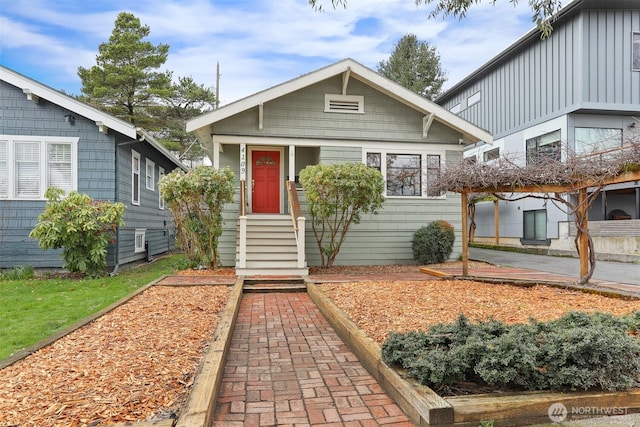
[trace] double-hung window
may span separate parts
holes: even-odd
[[[63,190],[67,193],[76,189],[76,155],[78,138],[29,136],[14,136],[0,135],[0,198],[17,199],[43,199],[47,188],[54,186]]]
[[[164,211],[165,207],[165,202],[160,191],[158,191],[159,199],[159,209]],[[165,175],[165,169],[159,166],[158,183]]]
[[[438,197],[442,195],[433,188],[435,181],[439,178],[441,165],[440,155],[408,153],[378,151],[366,153],[366,165],[380,171],[385,179],[385,196],[390,197]]]
[[[155,163],[147,158],[145,161],[146,169],[146,188],[152,191],[155,191]]]
[[[141,159],[140,154],[132,149],[132,174],[131,178],[132,182],[132,205],[140,205],[140,180],[141,164],[140,166]]]
[[[561,134],[560,129],[543,135],[526,140],[526,157],[527,165],[543,164],[552,161],[561,162]]]

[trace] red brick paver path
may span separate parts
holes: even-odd
[[[243,295],[233,335],[214,417],[213,426],[414,426],[340,339],[306,293],[255,293]]]

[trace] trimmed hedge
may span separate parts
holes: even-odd
[[[473,324],[461,315],[455,323],[435,325],[425,332],[392,333],[382,345],[382,357],[386,363],[404,368],[408,374],[427,386],[434,387],[470,381],[483,385],[531,390],[623,390],[640,386],[640,310],[625,316],[615,317],[607,313],[593,313],[572,312],[554,321],[509,325],[493,320]]]
[[[426,226],[422,227],[415,232],[412,241],[412,248],[414,260],[423,265],[446,262],[452,253],[455,235],[453,226],[444,220],[438,220],[432,222]]]

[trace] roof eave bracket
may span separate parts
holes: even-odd
[[[433,122],[435,116],[434,112],[429,114],[423,117],[423,138],[427,138],[429,130]]]

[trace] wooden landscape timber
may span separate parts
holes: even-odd
[[[640,389],[620,392],[569,392],[565,393],[539,391],[533,392],[484,394],[449,397],[442,397],[428,387],[417,383],[414,379],[402,377],[401,372],[382,362],[380,346],[363,332],[345,313],[332,302],[315,283],[307,283],[308,294],[341,338],[357,356],[363,365],[417,426],[468,427],[477,427],[482,421],[493,420],[496,426],[521,426],[550,421],[548,411],[551,405],[561,403],[568,407],[569,417],[573,408],[616,408],[624,410],[625,414],[640,413]],[[588,414],[577,414],[583,417]]]

